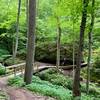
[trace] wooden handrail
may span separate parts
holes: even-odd
[[[10,65],[12,66],[7,66],[6,69],[16,68],[25,66],[25,63],[20,63],[22,64]]]

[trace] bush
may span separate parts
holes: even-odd
[[[100,50],[99,48],[99,51],[94,51],[96,52],[93,54],[93,64],[90,70],[90,81],[97,83],[98,83],[99,86],[100,84],[100,55],[99,57],[100,53],[100,52],[99,53]],[[81,75],[85,78],[87,78],[87,68],[83,68],[85,69],[82,69],[82,71]]]
[[[0,47],[0,56],[9,54],[9,52],[5,49],[1,49]]]
[[[45,71],[37,74],[42,80],[48,81],[55,85],[59,85],[64,87],[65,88],[72,89],[72,79],[56,72],[58,71],[55,69],[49,69]]]
[[[4,48],[0,48],[0,62],[4,61],[3,60],[3,55],[9,55],[9,52]],[[1,44],[0,47],[2,47]]]
[[[94,65],[93,63],[93,68],[91,70],[91,80],[99,83],[100,81],[100,56],[97,56],[100,55],[100,52],[96,57],[95,60]]]
[[[94,96],[100,97],[100,88],[95,85],[96,84],[90,83],[89,88],[89,94],[92,95],[96,95]],[[83,83],[81,85],[81,91],[85,93],[86,91],[86,85],[87,84]]]
[[[4,75],[6,73],[5,68],[4,66],[0,64],[0,75]]]
[[[25,83],[24,83],[22,78],[18,76],[8,79],[8,85],[11,85],[17,87],[21,87],[25,85]]]

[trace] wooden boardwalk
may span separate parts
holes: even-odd
[[[19,72],[24,73],[25,65],[25,63],[20,63],[22,64],[18,64],[9,66],[6,67],[6,74],[12,73],[10,74],[15,73]],[[51,65],[47,65],[37,66],[36,63],[34,68],[33,66],[34,73],[36,73],[50,68],[56,68],[56,66]],[[59,69],[66,70],[73,70],[73,66],[75,69],[76,65],[75,66],[71,65],[70,65],[66,66],[59,66]],[[87,63],[82,63],[81,65],[81,69],[82,68],[87,66]]]

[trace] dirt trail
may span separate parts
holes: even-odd
[[[10,100],[56,100],[54,99],[49,97],[37,95],[38,94],[34,94],[27,90],[23,90],[25,89],[11,87],[7,85],[7,78],[3,77],[5,78],[0,78],[0,90],[1,90],[7,93],[10,98]]]

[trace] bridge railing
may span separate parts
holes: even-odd
[[[21,63],[21,64],[12,65],[5,68],[6,72],[6,74],[12,74],[16,75],[16,73],[20,72],[22,75],[24,73],[25,65],[25,63]],[[33,68],[34,72],[35,73],[51,68],[56,68],[56,66],[36,66],[36,64],[34,68],[33,66],[34,70]],[[59,66],[59,69],[68,70],[73,70],[73,65],[70,65],[66,66]],[[82,68],[87,66],[87,63],[82,63],[81,65],[81,69]],[[74,65],[74,68],[76,68],[76,65]]]
[[[20,63],[22,64],[19,64],[8,66],[5,68],[6,72],[6,75],[11,74],[17,75],[16,74],[16,73],[21,72],[23,74],[25,66],[25,63]]]

